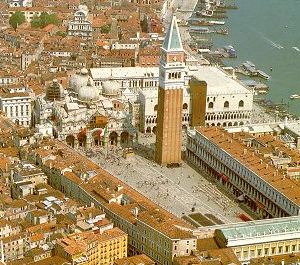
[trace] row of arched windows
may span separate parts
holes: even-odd
[[[251,114],[249,113],[240,113],[236,112],[238,113],[218,113],[220,114],[210,113],[206,114],[206,119],[207,121],[220,120],[224,120],[241,119],[249,119],[251,118]]]
[[[146,121],[147,124],[152,123],[157,123],[157,118],[147,118]]]
[[[174,73],[169,73],[168,76],[169,79],[180,79],[181,77],[181,72],[172,72]]]
[[[244,101],[242,100],[240,100],[238,104],[238,107],[244,107]],[[229,106],[230,106],[228,101],[225,101],[223,107],[225,108],[229,108]],[[214,107],[214,103],[213,102],[209,102],[208,107],[209,108],[213,108]]]
[[[224,122],[222,125],[220,122],[218,123],[210,123],[212,124],[206,123],[206,126],[216,126],[220,127],[221,125],[224,127],[239,126],[243,126],[244,124],[244,122],[233,122],[235,123],[231,122]]]

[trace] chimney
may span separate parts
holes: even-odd
[[[137,218],[138,217],[139,209],[138,207],[134,207],[131,211],[133,215]]]
[[[246,155],[247,154],[247,150],[246,147],[243,151],[243,154]]]
[[[268,165],[267,163],[265,168],[268,169]]]
[[[260,160],[260,164],[262,164],[263,160],[261,158]]]

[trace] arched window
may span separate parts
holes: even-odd
[[[224,103],[224,108],[229,108],[229,103],[230,102],[226,101]]]
[[[213,102],[211,102],[208,104],[208,108],[213,108],[213,104],[214,106]]]
[[[244,107],[244,102],[245,101],[241,100],[239,102],[239,107]]]
[[[183,104],[183,109],[186,109],[184,110],[188,109],[188,104],[186,103]]]
[[[158,109],[158,105],[155,105],[154,107],[154,111],[157,111]]]

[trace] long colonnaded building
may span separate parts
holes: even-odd
[[[282,143],[273,135],[268,135],[257,137],[245,132],[233,133],[228,133],[225,129],[216,127],[198,127],[195,129],[189,130],[188,135],[186,155],[188,161],[197,168],[206,172],[227,189],[236,196],[239,201],[244,203],[261,218],[281,217],[299,215],[300,213],[300,185],[298,181],[288,174],[288,168],[289,164],[296,164],[300,156],[299,151],[290,149]]]

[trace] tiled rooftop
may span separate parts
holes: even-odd
[[[211,141],[224,150],[236,159],[242,164],[246,166],[276,189],[298,205],[300,205],[300,183],[297,181],[286,177],[283,171],[270,164],[270,158],[266,157],[263,153],[261,154],[257,152],[252,148],[243,143],[243,138],[253,138],[253,136],[244,132],[231,134],[220,128],[212,127],[198,127],[197,130]],[[284,148],[285,152],[292,154],[298,151],[293,150],[287,151],[287,148],[280,144],[276,140],[272,140],[273,148],[277,147]],[[263,141],[269,139],[271,136],[268,136],[257,139]]]
[[[72,174],[72,178],[76,178],[77,174],[77,180],[73,182],[81,186],[89,193],[106,207],[131,223],[135,223],[139,220],[145,223],[172,238],[185,238],[192,237],[192,233],[188,230],[193,227],[184,221],[168,212],[145,197],[101,168],[101,167],[95,164],[63,143],[52,140],[47,140],[40,144],[38,148],[32,151],[41,157],[50,157],[51,153],[56,158],[46,161],[47,165],[62,170],[68,168],[75,170],[76,173]],[[79,173],[90,171],[93,170],[98,174],[86,181],[80,181]],[[120,196],[124,196],[128,204],[122,205],[118,204],[117,199]],[[138,207],[138,218],[133,213],[133,208]],[[180,227],[184,227],[184,229],[180,229]]]

